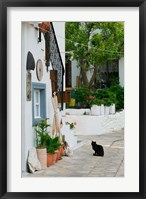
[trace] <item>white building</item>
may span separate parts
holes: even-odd
[[[74,88],[78,85],[77,81],[78,83],[78,78],[80,74],[80,68],[77,67],[77,62],[78,61],[74,60],[69,63],[70,64],[69,69],[71,70],[67,73],[71,74],[70,77],[72,77],[68,80],[70,81],[69,84],[72,87],[70,88]],[[117,72],[116,73],[118,74],[116,75],[119,79],[119,83],[123,88],[124,86],[124,57],[123,57],[118,60],[117,65],[115,68],[111,66],[110,69],[109,73]],[[89,79],[90,81],[93,71],[88,71],[87,74],[88,81]],[[106,73],[106,67],[104,66],[103,65],[101,73]],[[68,65],[67,66],[68,68]],[[68,85],[68,82],[67,83]]]
[[[64,84],[63,86],[60,82],[64,82],[64,78],[62,65],[65,65],[65,53],[57,54],[58,47],[61,52],[65,52],[65,42],[60,38],[65,36],[65,26],[64,22],[52,22],[50,27],[54,27],[55,34],[51,35],[52,37],[52,42],[55,42],[53,48],[50,53],[49,67],[46,66],[46,44],[45,39],[43,33],[38,33],[44,31],[38,31],[41,30],[38,25],[43,22],[22,22],[22,63],[21,68],[22,80],[21,84],[22,86],[22,172],[27,171],[27,162],[28,152],[31,147],[35,146],[35,135],[33,127],[35,123],[41,118],[49,118],[49,123],[52,124],[53,116],[54,113],[51,99],[52,95],[52,87],[50,77],[50,70],[54,68],[58,69],[59,68],[58,72],[60,76],[58,80],[58,84],[63,91]],[[53,59],[58,61],[58,63],[52,62]],[[50,54],[55,52],[52,50],[56,50],[56,54]],[[42,41],[38,42],[38,37]],[[59,35],[60,37],[56,36]]]

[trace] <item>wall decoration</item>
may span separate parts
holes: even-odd
[[[29,51],[27,55],[27,60],[26,69],[29,70],[34,70],[35,68],[35,61],[33,56],[31,52]]]
[[[29,72],[27,72],[26,77],[26,99],[27,101],[31,101],[31,73]]]
[[[41,81],[43,77],[43,64],[41,60],[40,59],[37,61],[36,68],[36,74],[39,81]]]

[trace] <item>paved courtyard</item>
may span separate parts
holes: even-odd
[[[33,174],[29,174],[26,176],[31,177],[124,177],[124,130],[119,130],[121,131],[117,131],[106,134],[101,135],[87,136],[77,136],[78,140],[78,145],[76,149],[75,149],[72,157],[69,157],[63,156],[61,160],[60,160],[55,164],[51,166],[44,170],[38,171]],[[104,151],[104,157],[93,156],[93,151],[91,147],[91,141],[94,140],[99,144],[103,145]]]

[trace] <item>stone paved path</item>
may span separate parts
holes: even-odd
[[[78,136],[78,141],[80,141],[79,145],[81,145],[75,149],[72,157],[69,157],[63,156],[62,160],[60,160],[55,164],[47,168],[47,169],[36,172],[33,174],[29,174],[26,176],[31,177],[85,177],[124,177],[124,130],[121,130],[117,132],[114,132],[102,135],[86,136]],[[103,145],[104,149],[104,157],[101,157],[93,156],[93,151],[91,147],[91,141],[95,139],[97,143]]]

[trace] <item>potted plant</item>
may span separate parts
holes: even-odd
[[[55,152],[57,155],[57,160],[60,160],[62,155],[61,152],[60,148],[61,146],[60,140],[58,136],[57,135],[54,139],[53,137],[52,144],[55,150]]]
[[[47,147],[47,167],[51,166],[49,165],[55,164],[57,158],[57,154],[56,154],[54,149],[51,145]]]
[[[78,88],[76,88],[73,90],[71,91],[74,91],[74,94],[78,109],[79,108],[88,108],[87,98],[88,98],[90,91],[88,87],[82,85]]]
[[[55,138],[51,138],[51,137],[48,133],[46,141],[47,155],[47,166],[51,166],[50,165],[55,163],[56,162],[59,157],[60,159],[60,154],[58,154],[57,150],[57,148],[58,150],[61,145],[59,142],[59,138],[57,135]]]
[[[69,125],[69,128],[72,129],[70,130],[75,129],[76,122],[70,122],[72,123],[66,122],[67,125]]]
[[[41,169],[43,169],[47,168],[47,158],[46,143],[47,133],[48,135],[47,128],[51,125],[47,124],[47,119],[42,119],[44,120],[40,120],[40,122],[35,125],[34,129],[36,133],[36,145],[37,155],[39,160],[41,164]]]
[[[89,97],[88,104],[90,105],[91,109],[92,116],[93,115],[100,115],[100,111],[101,107],[100,109],[101,102],[100,104],[100,99],[99,99],[95,96],[90,95]]]
[[[114,85],[116,86],[112,86],[110,89],[110,90],[115,96],[114,104],[115,104],[116,111],[119,111],[124,109],[124,87],[122,87],[119,85]]]
[[[115,103],[112,103],[110,107],[110,114],[115,114]]]

